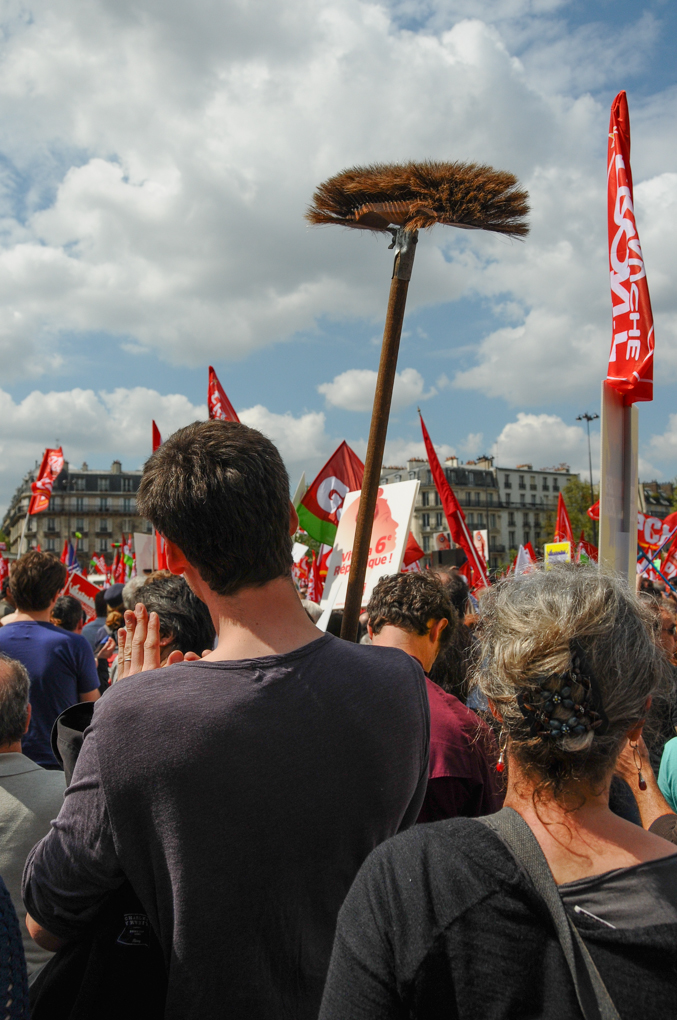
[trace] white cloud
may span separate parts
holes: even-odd
[[[320,384],[317,388],[318,392],[325,396],[327,405],[351,411],[366,412],[372,409],[377,377],[377,371],[365,369],[350,369],[336,376],[331,382]],[[427,399],[437,392],[434,388],[424,394],[424,379],[415,368],[405,368],[395,376],[391,409],[395,412],[417,401]]]
[[[193,405],[185,396],[178,394],[163,395],[152,389],[136,387],[131,389],[117,388],[110,392],[79,389],[45,393],[34,391],[17,404],[8,393],[0,390],[0,499],[1,515],[16,487],[28,468],[41,458],[45,445],[62,444],[66,459],[77,466],[86,458],[91,467],[108,467],[114,458],[122,459],[124,468],[140,468],[151,452],[151,419],[156,421],[163,438],[193,421],[207,419],[207,405]],[[240,413],[242,422],[266,434],[278,447],[293,479],[303,469],[316,470],[337,444],[326,435],[324,413],[310,412],[295,418],[290,414],[275,414],[259,404]]]
[[[496,440],[494,449],[497,465],[510,467],[520,463],[531,463],[535,469],[556,466],[563,461],[584,479],[589,478],[588,448],[586,431],[578,425],[567,425],[558,415],[522,413],[517,414],[517,420],[506,425]],[[591,433],[593,477],[596,481],[599,476],[599,433]]]

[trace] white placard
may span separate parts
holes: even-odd
[[[367,603],[375,585],[382,576],[394,574],[400,571],[408,538],[413,510],[419,486],[418,480],[383,485],[379,488],[363,595],[362,606]],[[360,490],[346,494],[333,548],[329,558],[322,604],[324,610],[331,601],[336,610],[344,608],[359,502]]]
[[[136,560],[136,569],[138,575],[153,572],[153,558],[154,536],[153,534],[135,532],[133,535],[134,549]]]
[[[488,564],[488,530],[473,530],[473,542],[475,547],[484,559],[484,562]]]
[[[294,542],[292,549],[292,556],[294,564],[298,564],[300,561],[306,554],[308,550],[308,546],[304,545],[300,543]]]

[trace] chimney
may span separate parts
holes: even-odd
[[[111,473],[116,474],[121,474],[122,470],[122,466],[120,460],[114,460],[111,466]]]

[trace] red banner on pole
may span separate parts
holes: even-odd
[[[96,618],[95,598],[100,589],[89,581],[84,575],[77,573],[71,573],[64,589],[64,593],[73,596],[79,601],[86,613],[89,620]]]
[[[212,366],[209,366],[208,395],[208,407],[210,419],[227,420],[239,422],[239,418],[221,385],[215,371]]]
[[[440,497],[453,541],[462,548],[465,553],[473,576],[472,581],[473,587],[488,587],[488,580],[486,572],[486,565],[481,554],[477,549],[468,530],[463,512],[448,482],[443,469],[436,454],[423,420],[420,415],[422,431],[429,464],[435,486]]]
[[[36,481],[31,486],[33,494],[30,501],[28,512],[31,516],[47,509],[52,493],[53,485],[64,466],[64,460],[62,448],[56,449],[46,449]]]
[[[613,327],[607,382],[623,394],[625,405],[653,399],[653,373],[654,327],[646,274],[634,213],[632,177],[630,159],[630,124],[626,93],[621,90],[612,104],[609,130],[607,170],[609,258]]]
[[[555,543],[562,542],[569,542],[571,546],[572,555],[575,548],[575,543],[568,513],[564,499],[561,492],[559,493],[555,531],[553,540]]]

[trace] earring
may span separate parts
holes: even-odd
[[[639,790],[643,792],[647,790],[647,784],[644,778],[641,770],[642,768],[641,756],[639,752],[638,744],[636,742],[633,744],[631,743],[633,754],[633,761],[638,773],[638,782]]]
[[[504,752],[505,751],[501,750],[496,766],[496,771],[500,773],[504,771],[505,767],[504,756]]]

